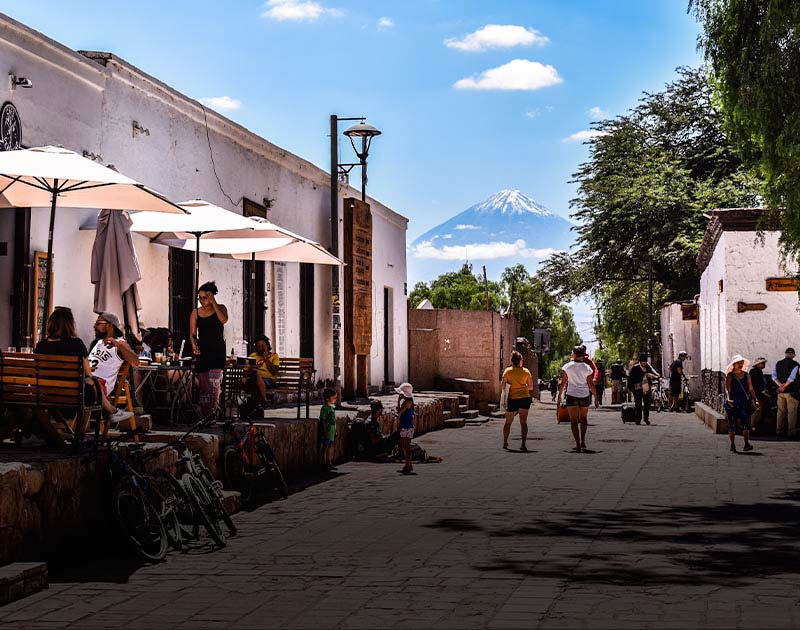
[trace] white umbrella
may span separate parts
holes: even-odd
[[[56,207],[109,209],[114,210],[143,210],[161,213],[183,213],[182,209],[173,204],[160,194],[132,179],[64,148],[47,146],[37,148],[0,152],[0,194],[6,202],[2,205],[17,207],[50,207],[47,260],[47,268],[43,309],[45,322],[50,310],[51,269],[53,236]],[[46,334],[44,325],[41,334]]]
[[[151,241],[195,251],[195,274],[194,291],[196,296],[199,286],[199,255],[202,250],[201,241],[209,238],[218,233],[247,233],[253,230],[254,222],[243,216],[200,199],[196,199],[177,204],[187,213],[182,215],[166,215],[148,212],[140,212],[132,216],[131,231],[143,234],[150,237]],[[194,246],[187,246],[186,240],[194,240]],[[176,240],[180,241],[180,245],[176,244]]]

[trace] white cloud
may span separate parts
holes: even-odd
[[[470,224],[459,224],[455,226],[456,231],[457,230],[476,230],[480,229],[478,226]]]
[[[335,17],[341,16],[344,13],[338,9],[326,7],[320,3],[313,0],[268,0],[260,17],[272,19],[279,21],[314,21],[325,15]]]
[[[466,52],[481,52],[492,49],[506,49],[519,46],[544,45],[549,42],[548,38],[534,29],[515,25],[503,25],[489,24],[461,38],[451,38],[444,40],[444,46]]]
[[[391,28],[395,26],[394,20],[388,17],[380,17],[377,23],[379,28]]]
[[[553,111],[555,109],[551,106],[546,106],[542,108],[535,108],[528,110],[524,114],[526,118],[533,119],[540,117],[544,113]]]
[[[417,258],[422,258],[442,260],[488,260],[500,258],[526,258],[543,259],[557,252],[553,248],[535,249],[528,248],[524,240],[520,239],[514,242],[477,243],[458,246],[451,246],[435,247],[431,241],[422,242],[412,248],[412,255]]]
[[[591,130],[583,130],[572,134],[561,141],[565,143],[576,142],[586,142],[600,136],[605,135],[605,132],[593,129]]]
[[[204,97],[199,99],[200,102],[217,111],[224,112],[233,111],[239,109],[242,102],[229,96],[221,96],[219,97]]]
[[[609,112],[601,108],[602,107],[595,106],[586,111],[586,116],[592,120],[601,120],[606,118],[609,116]]]
[[[461,79],[454,84],[455,89],[490,90],[535,90],[559,84],[563,82],[555,67],[537,62],[521,59],[515,59],[501,66],[484,71],[476,75]]]

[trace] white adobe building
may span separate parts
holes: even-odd
[[[800,347],[800,307],[796,282],[797,262],[783,263],[779,248],[779,233],[762,224],[763,209],[720,209],[712,212],[697,260],[702,280],[699,300],[700,348],[704,402],[717,411],[722,411],[725,369],[733,355],[740,354],[752,361],[759,356],[767,357],[766,371],[771,371],[776,361],[783,358],[787,346]]]
[[[21,147],[59,145],[109,165],[166,195],[175,202],[199,197],[241,214],[245,206],[256,214],[270,204],[269,219],[288,229],[326,245],[330,243],[330,181],[328,172],[260,137],[110,53],[76,52],[0,13],[0,103],[13,105],[2,110],[10,116],[15,108],[21,122]],[[262,283],[264,294],[263,331],[272,338],[279,353],[288,356],[314,356],[318,378],[333,378],[331,267],[264,263]],[[373,329],[370,376],[371,385],[407,380],[406,236],[408,219],[370,197],[373,222]],[[21,343],[20,333],[31,334],[31,265],[35,251],[46,251],[49,209],[0,210],[0,297],[6,306],[0,309],[0,348]],[[133,235],[143,276],[138,288],[142,299],[141,322],[147,326],[167,326],[180,331],[187,310],[193,307],[191,254],[150,243],[145,237]],[[94,232],[78,229],[93,220],[97,211],[63,210],[57,213],[55,234],[53,304],[72,307],[83,340],[91,339],[93,287],[89,269]],[[201,256],[201,282],[215,280],[220,290],[218,301],[228,306],[231,316],[225,331],[228,348],[246,337],[244,325],[246,283],[241,262]],[[32,88],[12,87],[9,75],[30,79]],[[0,149],[10,130],[5,119],[0,122]],[[340,212],[342,198],[360,194],[346,186],[339,194]],[[212,151],[218,177],[229,200],[218,185],[212,164]],[[384,348],[392,355],[384,360]]]

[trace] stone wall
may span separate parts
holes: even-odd
[[[723,372],[708,370],[702,370],[701,379],[702,377],[702,399],[710,408],[719,413],[723,413],[725,394],[725,376]]]

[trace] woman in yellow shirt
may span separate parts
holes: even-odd
[[[533,396],[533,382],[531,372],[526,368],[522,367],[523,358],[519,352],[513,351],[511,355],[512,366],[504,371],[501,384],[501,392],[507,384],[510,386],[503,430],[503,448],[508,450],[508,442],[511,426],[515,416],[519,414],[521,430],[521,451],[527,452],[526,441],[528,431],[527,419]]]
[[[269,339],[264,334],[256,338],[255,351],[248,356],[255,359],[256,365],[251,381],[260,404],[266,402],[267,398],[267,390],[274,388],[277,382],[280,363],[280,359],[277,353],[273,353]]]

